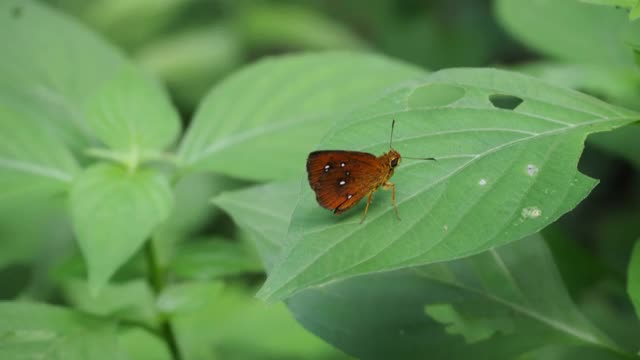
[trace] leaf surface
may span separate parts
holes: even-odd
[[[634,54],[629,44],[634,44],[640,35],[640,22],[629,22],[626,12],[611,8],[596,6],[575,0],[496,0],[494,8],[498,19],[509,32],[527,45],[545,54],[561,60],[583,64],[587,63],[611,66],[617,65],[634,66]]]
[[[463,259],[396,271],[370,274],[333,282],[320,287],[304,290],[287,300],[290,309],[301,324],[309,330],[340,349],[357,358],[386,359],[391,358],[416,359],[433,358],[444,359],[473,357],[499,359],[512,359],[523,353],[552,344],[566,352],[575,346],[584,347],[588,352],[600,354],[593,359],[616,359],[620,350],[588,322],[579,312],[568,296],[549,251],[539,235]],[[273,217],[273,213],[291,214],[296,202],[280,202],[277,208],[271,206],[278,199],[293,199],[300,190],[290,183],[274,183],[226,193],[215,200],[242,226],[255,230],[269,224],[272,231],[252,231],[259,248],[264,258],[272,258],[284,248],[288,222],[286,216]]]
[[[0,316],[2,320],[0,324],[0,356],[4,359],[63,359],[67,360],[96,359],[121,359],[122,355],[119,350],[115,324],[93,316],[87,315],[60,307],[46,305],[15,302],[0,302]]]
[[[540,230],[577,205],[597,183],[576,170],[586,136],[590,133],[609,130],[638,120],[638,114],[573,91],[556,87],[535,79],[510,72],[487,69],[453,69],[434,73],[425,79],[391,93],[378,101],[353,112],[350,121],[336,126],[317,148],[355,150],[381,154],[387,150],[391,119],[396,118],[394,148],[405,156],[436,157],[437,162],[406,161],[396,169],[392,181],[396,184],[400,221],[395,218],[388,192],[376,192],[365,223],[360,225],[364,203],[338,218],[318,206],[313,191],[305,186],[293,215],[287,236],[287,246],[258,296],[264,299],[275,300],[286,298],[301,289],[360,274],[421,265],[464,257],[517,240]],[[513,110],[499,107],[490,101],[498,96],[520,103]],[[363,174],[353,173],[354,182]]]
[[[153,229],[168,217],[172,206],[173,196],[167,178],[153,170],[140,169],[132,173],[121,167],[109,164],[97,164],[85,170],[74,183],[71,192],[71,212],[74,230],[87,265],[89,276],[89,287],[93,293],[103,286],[118,268],[128,260],[148,239]]]
[[[213,89],[202,102],[178,152],[186,169],[214,171],[235,177],[256,180],[285,179],[301,173],[301,165],[306,155],[335,121],[348,110],[378,94],[389,87],[424,74],[420,69],[379,56],[343,53],[296,55],[263,60],[234,74]]]
[[[176,138],[179,132],[180,124],[178,114],[172,106],[169,98],[161,84],[132,66],[123,66],[115,76],[102,86],[87,106],[87,116],[88,124],[99,139],[112,149],[127,153],[131,157],[140,157],[144,151],[161,150],[171,144]]]
[[[24,109],[45,128],[73,149],[78,150],[90,143],[94,137],[87,123],[84,106],[100,87],[112,78],[126,62],[121,53],[101,39],[95,34],[66,15],[53,10],[39,2],[18,0],[9,0],[0,2],[0,51],[3,55],[0,60],[0,99],[4,98]]]

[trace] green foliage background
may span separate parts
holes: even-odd
[[[346,1],[37,0],[6,0],[0,3],[0,316],[0,359],[109,359],[467,359],[615,359],[636,357],[640,348],[640,126],[639,24],[640,0]],[[377,192],[365,224],[359,224],[363,204],[337,218],[317,205],[303,169],[307,154],[314,149],[347,149],[381,154],[387,150],[391,119],[397,120],[393,146],[405,156],[436,156],[437,162],[404,161],[394,176],[402,221],[395,219],[388,192]]]

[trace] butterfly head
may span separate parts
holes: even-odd
[[[392,169],[396,167],[400,164],[401,158],[401,154],[394,149],[391,149],[386,155],[388,162],[389,165]]]

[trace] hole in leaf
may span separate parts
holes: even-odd
[[[494,94],[489,97],[490,102],[492,103],[494,107],[507,110],[513,110],[523,102],[523,99],[515,96],[510,95],[498,94]]]
[[[410,108],[428,107],[445,106],[454,102],[463,97],[465,93],[464,89],[456,86],[441,84],[429,84],[415,89],[408,99],[408,103]]]

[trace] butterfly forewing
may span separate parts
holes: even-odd
[[[307,169],[309,182],[316,195],[316,199],[320,205],[337,213],[341,213],[355,205],[365,196],[375,189],[379,178],[379,174],[383,173],[387,170],[378,162],[375,155],[364,152],[333,150],[310,152],[307,162]]]

